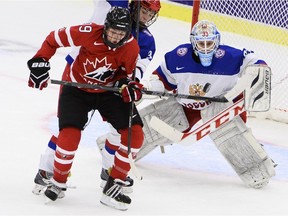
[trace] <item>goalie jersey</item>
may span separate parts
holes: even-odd
[[[173,50],[165,54],[165,59],[154,73],[158,75],[160,79],[164,84],[166,91],[176,90],[180,94],[193,95],[209,97],[213,97],[222,96],[231,90],[236,84],[246,66],[254,64],[267,64],[255,55],[253,51],[249,51],[245,49],[241,50],[225,45],[220,45],[213,58],[210,66],[206,67],[202,66],[198,57],[196,56],[190,43],[188,44],[183,44],[177,47]],[[203,109],[209,106],[211,102],[193,100],[181,98],[177,100],[184,106],[188,108],[199,110]]]

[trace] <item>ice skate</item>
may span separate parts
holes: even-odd
[[[119,179],[113,179],[113,178],[109,176],[108,180],[103,190],[103,194],[101,199],[100,202],[104,205],[120,210],[124,211],[128,209],[127,204],[128,206],[131,202],[131,198],[126,195],[123,194],[122,190],[123,186],[127,184],[127,183]]]
[[[67,187],[65,183],[60,183],[56,181],[52,178],[50,181],[50,184],[48,185],[46,191],[45,189],[44,195],[48,198],[50,198],[44,203],[48,203],[50,201],[48,200],[54,201],[58,199],[65,190],[66,192]]]
[[[34,179],[35,186],[34,187],[32,190],[32,193],[36,194],[34,195],[39,195],[43,193],[43,192],[50,183],[50,179],[52,178],[53,174],[49,172],[39,169]]]
[[[36,195],[40,195],[43,194],[46,189],[51,183],[50,181],[53,176],[53,173],[43,170],[39,169],[34,179],[35,186],[34,187],[32,190],[32,193]],[[58,198],[64,198],[65,196],[65,194],[63,190],[58,196]]]
[[[133,187],[134,181],[131,177],[127,176],[126,181],[125,180],[126,184],[127,185],[123,185],[122,188],[122,192],[126,194],[134,192],[133,191]],[[102,167],[101,176],[100,174],[101,180],[100,188],[104,188],[106,184],[109,177],[109,171],[103,168]]]

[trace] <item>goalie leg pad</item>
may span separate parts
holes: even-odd
[[[142,158],[158,146],[169,145],[173,142],[172,141],[163,136],[156,131],[150,127],[149,123],[152,117],[155,116],[159,118],[180,131],[183,131],[189,127],[189,124],[183,109],[182,105],[179,104],[175,98],[171,97],[171,98],[161,100],[151,104],[139,110],[139,113],[142,119],[144,126],[143,125],[144,138],[144,142],[140,150],[137,155],[136,161]]]
[[[219,150],[235,171],[246,185],[250,187],[256,188],[260,188],[268,184],[271,177],[275,175],[275,164],[269,157],[265,151],[252,134],[251,130],[247,128],[247,127],[241,118],[238,116],[231,121],[223,125],[217,130],[209,135]],[[206,110],[204,118],[208,118],[207,113],[212,115],[214,110],[220,111],[218,108],[213,107],[214,105],[210,108],[210,113]],[[219,106],[215,102],[215,106]]]
[[[217,147],[222,154],[232,166],[236,172],[246,185],[250,187],[256,188],[260,188],[268,184],[270,178],[275,175],[274,163],[268,156],[266,152],[253,136],[250,129],[249,130],[239,116],[230,122],[224,125],[216,131],[210,134],[210,136],[215,143]]]

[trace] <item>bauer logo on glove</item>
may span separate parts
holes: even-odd
[[[50,63],[43,58],[31,58],[27,63],[28,67],[30,71],[30,75],[28,83],[28,86],[33,88],[37,88],[41,90],[44,88],[48,86],[49,75],[48,71],[50,70]]]
[[[143,89],[143,85],[136,81],[133,81],[128,78],[123,78],[115,82],[114,86],[117,87],[119,87],[119,91],[121,94],[122,98],[125,103],[128,103],[134,101],[138,101],[142,98],[142,94],[141,90]]]

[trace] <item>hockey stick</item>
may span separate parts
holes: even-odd
[[[173,97],[186,99],[201,100],[213,102],[216,102],[225,103],[229,101],[224,97],[209,97],[193,95],[177,94],[170,93],[166,92],[153,91],[147,90],[141,90],[144,94],[157,96],[162,97]]]
[[[81,83],[66,81],[51,79],[49,81],[51,84],[64,85],[68,86],[81,88],[94,89],[99,89],[108,91],[119,92],[120,90],[120,88],[116,87],[112,87],[106,86],[95,84]]]
[[[177,94],[169,93],[165,92],[153,91],[143,89],[141,90],[142,94],[152,95],[162,97],[170,97],[181,98],[197,100],[202,100],[207,101],[225,103],[229,101],[224,97],[206,97],[193,95]],[[64,85],[69,86],[82,88],[97,89],[105,90],[107,91],[120,92],[120,88],[116,87],[112,87],[95,84],[81,83],[65,81],[50,79],[50,83],[53,84]]]
[[[150,126],[159,133],[165,137],[176,143],[183,145],[190,145],[198,141],[204,137],[217,129],[224,124],[228,122],[245,111],[244,106],[244,98],[242,98],[232,105],[227,108],[223,111],[212,118],[194,130],[193,131],[184,133],[177,130],[158,118],[153,115],[150,121]]]
[[[133,101],[131,101],[129,105],[129,110],[128,135],[128,140],[127,147],[128,157],[132,172],[133,172],[136,177],[137,178],[141,180],[143,179],[142,175],[141,175],[136,166],[132,155],[131,148],[132,130],[133,117],[134,113],[135,105]],[[139,41],[139,29],[140,13],[140,1],[137,1],[137,11],[136,30],[136,40]],[[132,80],[136,81],[135,80],[136,67],[133,72]]]

